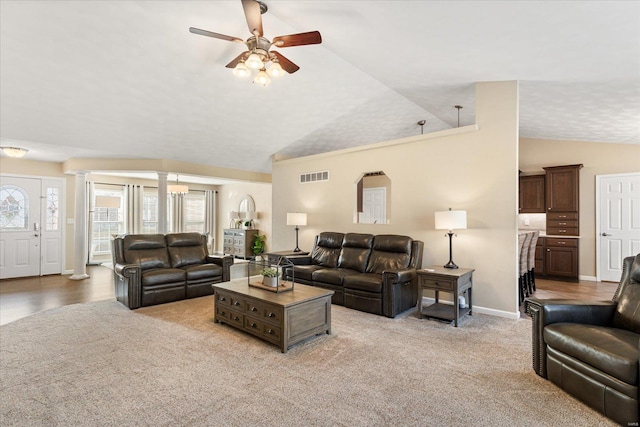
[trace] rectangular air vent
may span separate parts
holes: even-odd
[[[328,181],[329,179],[329,172],[327,171],[322,171],[318,172],[304,173],[300,175],[300,182],[301,184],[321,181]]]

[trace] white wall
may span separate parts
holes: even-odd
[[[476,312],[485,312],[512,317],[518,317],[517,276],[518,99],[518,82],[491,82],[476,84],[476,125],[361,148],[274,162],[272,178],[273,188],[273,243],[276,250],[290,249],[296,240],[293,228],[286,226],[286,212],[308,212],[308,225],[300,229],[300,248],[308,250],[312,248],[314,236],[323,231],[404,234],[425,242],[423,267],[434,264],[443,265],[448,261],[448,241],[443,232],[434,230],[434,212],[448,208],[468,210],[468,229],[459,231],[454,241],[454,260],[460,267],[475,268],[473,293]],[[352,223],[355,200],[355,185],[361,172],[384,170],[392,181],[391,224],[356,224]],[[330,170],[330,181],[298,184],[298,174],[319,170]]]

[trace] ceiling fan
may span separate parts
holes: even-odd
[[[322,42],[320,33],[316,31],[281,36],[277,36],[271,42],[263,36],[262,20],[261,15],[267,11],[267,5],[261,1],[255,0],[241,0],[249,30],[252,35],[245,41],[237,37],[229,36],[192,27],[188,28],[191,33],[244,44],[248,50],[242,53],[225,66],[232,69],[235,75],[241,77],[248,77],[251,73],[250,69],[259,70],[253,81],[259,84],[266,85],[270,83],[269,76],[274,77],[282,76],[286,72],[290,74],[295,72],[300,68],[277,51],[270,51],[271,46],[281,48],[305,45],[318,44]],[[272,63],[267,70],[266,67],[268,62]]]

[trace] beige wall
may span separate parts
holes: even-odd
[[[595,175],[616,174],[634,172],[640,172],[640,146],[631,144],[598,143],[577,141],[544,140],[521,138],[520,145],[519,168],[524,172],[529,173],[533,172],[544,173],[543,167],[573,164],[583,164],[580,174],[580,231],[581,237],[579,247],[579,273],[581,278],[594,280],[596,275],[596,235],[595,210],[596,206],[595,193]]]
[[[227,184],[219,187],[218,200],[218,229],[216,243],[215,242],[216,251],[222,252],[223,248],[223,230],[230,227],[230,221],[227,217],[228,211],[238,211],[240,201],[245,195],[249,195],[254,199],[256,210],[258,213],[258,219],[254,221],[255,225],[261,235],[266,235],[266,243],[267,251],[272,250],[273,246],[272,235],[272,187],[270,183],[240,183],[236,184]]]
[[[308,225],[300,229],[300,247],[308,251],[312,248],[314,236],[323,231],[404,234],[425,242],[423,266],[446,263],[448,259],[448,240],[440,230],[434,230],[434,212],[448,208],[468,210],[468,229],[459,231],[454,241],[454,260],[462,267],[474,268],[474,307],[477,311],[514,317],[518,317],[517,278],[517,222],[518,82],[477,83],[476,90],[476,125],[355,149],[301,158],[273,162],[273,240],[276,250],[290,249],[295,241],[294,227],[286,227],[285,212],[308,212]],[[361,172],[383,170],[392,181],[391,225],[352,224],[355,200],[355,186]],[[330,170],[330,180],[303,184],[298,183],[298,174],[317,170]]]

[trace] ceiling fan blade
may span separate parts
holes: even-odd
[[[272,44],[278,47],[287,47],[303,45],[318,44],[322,42],[321,34],[317,31],[295,34],[274,37]]]
[[[228,64],[225,66],[228,68],[235,68],[235,67],[249,52],[250,51],[245,51],[239,55],[233,60]]]
[[[272,51],[269,53],[271,53],[276,56],[280,65],[284,70],[290,74],[292,74],[301,68],[289,60],[277,51]]]
[[[263,37],[263,31],[261,15],[260,4],[254,0],[242,0],[242,3],[247,23],[251,34],[256,35],[256,31],[258,37]]]
[[[190,26],[189,31],[192,33],[204,36],[235,42],[245,43],[245,41],[239,38],[225,35],[196,28]]]

